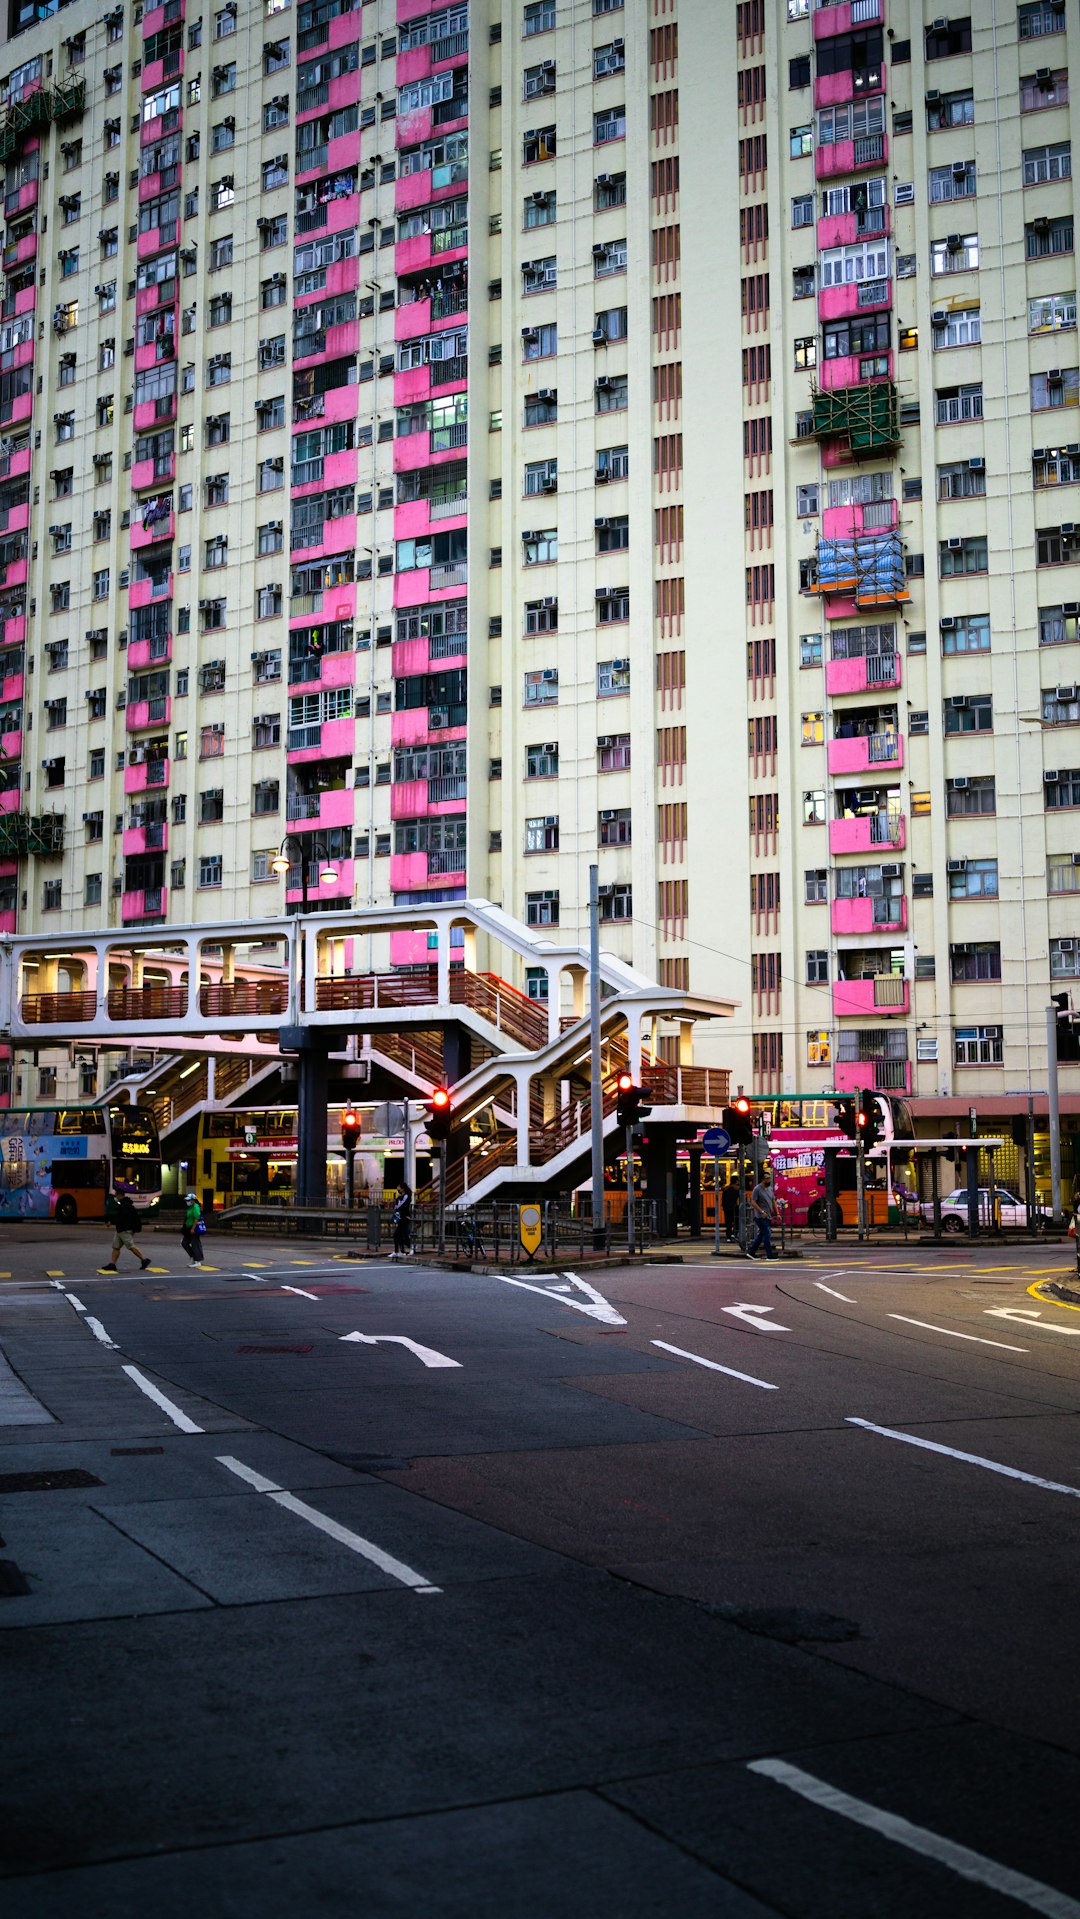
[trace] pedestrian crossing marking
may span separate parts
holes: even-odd
[[[50,1278],[61,1278],[65,1277],[65,1272],[61,1269],[46,1269],[46,1276]]]
[[[162,1268],[152,1266],[147,1269],[150,1273],[159,1275],[170,1276],[170,1269]]]

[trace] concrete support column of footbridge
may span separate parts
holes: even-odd
[[[330,1028],[283,1025],[280,1030],[281,1052],[297,1054],[297,1205],[322,1207],[326,1202],[326,1163],[328,1128],[328,1055],[345,1050],[346,1034]]]

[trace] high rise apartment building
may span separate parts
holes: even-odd
[[[585,936],[590,861],[599,863],[604,944],[666,982],[742,1002],[709,1044],[753,1091],[857,1089],[964,1098],[1045,1083],[1041,1009],[1080,970],[1080,495],[1080,432],[1068,71],[1074,9],[992,0],[965,18],[925,19],[905,0],[470,0],[306,0],[56,9],[14,1],[2,83],[5,192],[0,448],[0,928],[56,930],[264,916],[273,901],[299,909],[301,848],[316,901],[415,904],[473,893],[558,936]],[[423,963],[425,936],[399,933],[392,962]],[[284,892],[270,865],[285,837],[295,862]]]

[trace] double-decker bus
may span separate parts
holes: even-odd
[[[144,1210],[161,1198],[161,1161],[156,1119],[150,1110],[119,1103],[111,1108],[92,1106],[21,1108],[0,1111],[0,1218],[55,1219],[64,1223],[103,1217],[110,1186],[131,1197],[135,1205]]]
[[[247,1203],[291,1205],[295,1193],[298,1138],[298,1109],[294,1106],[275,1109],[233,1109],[200,1117],[194,1185],[206,1211]],[[358,1198],[366,1191],[376,1194],[399,1187],[404,1176],[404,1140],[372,1131],[374,1115],[369,1108],[351,1106],[359,1113],[363,1129],[355,1159],[355,1187]],[[339,1125],[344,1106],[333,1104],[328,1110],[327,1153],[327,1204],[345,1204],[345,1161]],[[416,1158],[417,1187],[421,1187],[432,1177],[427,1151],[418,1151]]]
[[[828,1098],[791,1096],[751,1099],[752,1117],[765,1120],[767,1152],[764,1161],[772,1170],[776,1195],[785,1209],[789,1226],[823,1227],[826,1219],[826,1146],[836,1146],[834,1183],[839,1225],[858,1224],[856,1144],[837,1122],[835,1101]],[[864,1100],[876,1099],[885,1143],[868,1151],[864,1159],[867,1219],[870,1224],[885,1224],[891,1211],[905,1204],[907,1190],[902,1169],[893,1164],[890,1148],[896,1133],[891,1103],[866,1093]],[[708,1158],[703,1161],[704,1214],[713,1218],[713,1163]],[[726,1157],[727,1179],[737,1178],[737,1156]]]

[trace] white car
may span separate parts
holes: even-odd
[[[969,1222],[968,1189],[960,1186],[940,1198],[942,1231],[952,1233],[967,1232]],[[1003,1186],[995,1186],[994,1194],[1001,1226],[1024,1229],[1028,1224],[1026,1204]],[[989,1228],[992,1224],[990,1208],[990,1188],[979,1187],[979,1228]],[[1035,1207],[1035,1225],[1040,1231],[1046,1227],[1048,1216],[1044,1208]],[[921,1211],[924,1220],[933,1223],[934,1210],[932,1201],[922,1201]]]

